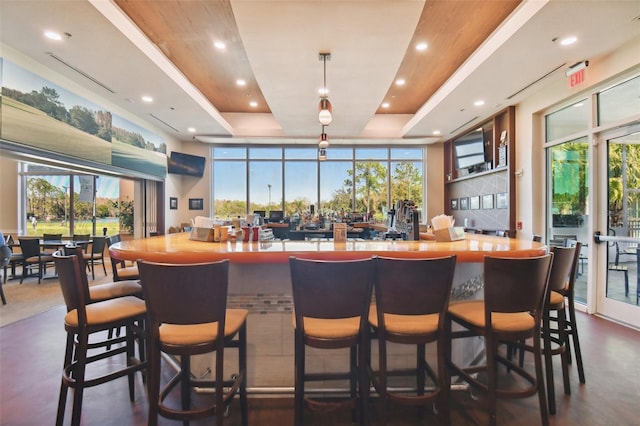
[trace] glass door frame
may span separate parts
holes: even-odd
[[[610,244],[603,242],[599,244],[594,244],[591,253],[596,262],[590,262],[591,273],[594,281],[589,290],[595,292],[595,297],[588,297],[588,310],[618,322],[626,324],[636,328],[640,328],[640,306],[607,298],[608,250]],[[608,191],[609,187],[608,176],[608,141],[640,132],[640,123],[635,123],[627,126],[595,133],[594,138],[594,171],[592,175],[596,180],[593,185],[594,191],[594,230],[606,236],[608,232]],[[629,293],[635,292],[636,285],[634,276],[629,276]]]

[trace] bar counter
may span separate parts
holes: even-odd
[[[428,240],[413,241],[371,240],[351,240],[341,243],[335,243],[331,241],[289,241],[239,242],[228,241],[224,243],[191,241],[188,233],[179,233],[136,240],[124,241],[112,245],[109,249],[110,256],[117,259],[134,261],[140,259],[157,262],[176,263],[195,263],[228,259],[233,263],[287,263],[290,256],[330,260],[347,260],[368,258],[374,255],[403,258],[427,258],[447,256],[453,254],[457,255],[458,262],[482,262],[485,255],[512,257],[529,257],[546,254],[547,247],[538,242],[477,234],[467,234],[464,240],[452,242],[439,242]]]
[[[331,260],[368,258],[374,255],[404,258],[429,258],[456,254],[458,260],[454,275],[451,301],[466,300],[482,296],[483,256],[488,255],[523,257],[542,255],[547,251],[546,246],[536,242],[476,234],[468,234],[465,239],[457,242],[372,240],[349,240],[345,243],[322,241],[225,242],[221,243],[190,241],[188,232],[136,240],[124,241],[112,245],[108,251],[113,258],[135,261],[139,259],[150,261],[172,263],[192,263],[230,259],[228,306],[248,309],[250,313],[248,320],[249,364],[248,386],[251,392],[293,392],[294,339],[291,315],[293,306],[288,260],[290,256]],[[470,364],[483,350],[482,341],[477,339],[457,339],[452,346],[455,363]],[[317,353],[310,350],[310,365],[347,365],[349,354],[346,350],[337,354]],[[395,348],[388,355],[391,363],[402,365],[414,356],[415,348]],[[203,377],[214,369],[212,360],[205,358],[192,361],[192,373],[198,377]],[[435,353],[430,346],[428,355],[435,363]],[[377,356],[375,346],[372,355]]]

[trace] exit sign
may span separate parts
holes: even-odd
[[[569,75],[568,78],[568,84],[569,88],[573,88],[578,86],[585,82],[586,80],[586,68],[583,68],[578,71]]]

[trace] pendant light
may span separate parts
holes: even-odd
[[[327,135],[325,132],[324,128],[325,126],[323,124],[321,134],[319,138],[319,148],[321,148],[326,149],[329,145],[329,140]]]
[[[319,110],[318,119],[321,125],[328,126],[332,121],[332,108],[331,103],[328,98],[328,93],[326,85],[326,63],[331,57],[331,53],[320,53],[320,58],[323,62],[323,85],[322,94],[319,105]]]

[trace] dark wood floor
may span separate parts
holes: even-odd
[[[561,383],[556,384],[558,413],[551,418],[551,425],[634,425],[640,423],[640,367],[640,333],[593,316],[579,314],[579,328],[583,349],[587,381],[586,385],[579,385],[575,367],[571,370],[572,396],[562,394]],[[60,380],[60,369],[63,357],[64,333],[62,322],[64,308],[60,307],[0,328],[0,425],[41,425],[54,423]],[[121,379],[84,391],[83,425],[144,425],[147,421],[147,398],[139,375],[136,381],[136,398],[133,404],[129,402],[126,379]],[[249,425],[293,425],[292,399],[288,397],[272,398],[252,396],[249,403]],[[535,425],[540,424],[537,399],[533,397],[523,400],[501,401],[498,410],[499,425]],[[454,393],[452,420],[453,425],[486,425],[482,399],[472,399],[467,391]],[[426,415],[421,422],[412,408],[393,408],[388,425],[438,424],[436,416]],[[331,416],[317,413],[306,416],[308,425],[350,425],[349,415]],[[233,406],[227,424],[239,426],[239,410]],[[370,408],[373,424],[378,424],[374,407]],[[180,424],[161,419],[160,424]],[[560,377],[558,362],[556,362],[556,377]],[[204,421],[196,424],[212,424],[212,421]]]

